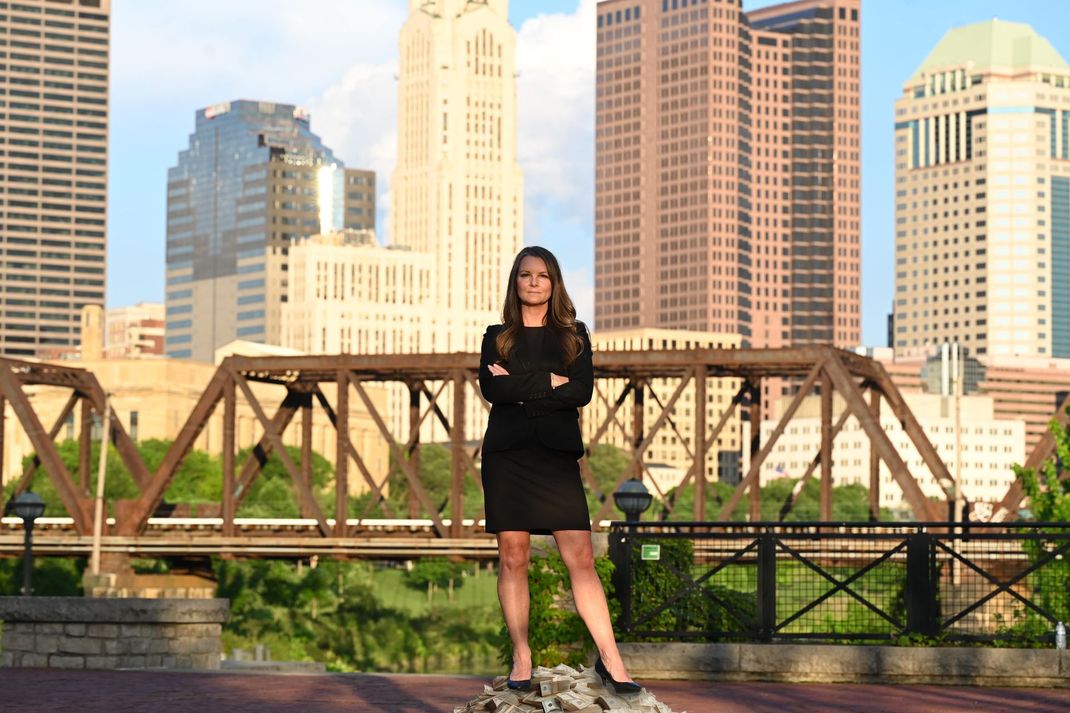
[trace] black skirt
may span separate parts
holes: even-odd
[[[485,497],[486,531],[493,533],[504,531],[526,531],[533,534],[550,534],[556,530],[591,530],[590,517],[580,474],[578,461],[573,453],[549,449],[539,444],[483,454],[481,474]]]

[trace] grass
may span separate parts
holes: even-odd
[[[397,568],[382,568],[375,571],[373,578],[376,594],[385,606],[403,611],[413,615],[423,615],[430,609],[426,590],[417,591],[405,585],[403,579],[404,570]],[[453,603],[448,600],[448,592],[444,589],[435,589],[430,606],[437,609],[443,607],[469,608],[479,606],[498,605],[496,586],[496,573],[482,569],[477,575],[469,574],[460,580],[460,586],[455,586]]]

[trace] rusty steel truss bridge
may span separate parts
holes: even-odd
[[[495,555],[494,539],[483,530],[482,516],[465,520],[463,496],[466,478],[481,486],[477,464],[480,449],[465,441],[466,401],[474,399],[490,410],[478,387],[478,354],[259,357],[229,356],[219,365],[159,466],[150,472],[118,417],[109,417],[110,439],[137,487],[137,497],[113,502],[115,516],[103,523],[102,551],[128,556],[189,556],[302,557],[318,554],[340,557],[405,557],[433,554],[475,558]],[[612,489],[601,493],[586,458],[581,460],[582,477],[603,505],[591,515],[596,531],[614,514],[611,493],[626,479],[643,473],[645,453],[660,433],[674,431],[691,462],[681,485],[694,486],[693,510],[684,514],[671,497],[664,500],[666,518],[677,520],[726,520],[745,497],[752,521],[760,519],[760,468],[808,395],[820,396],[821,440],[802,481],[819,478],[821,520],[831,520],[833,440],[852,415],[871,444],[868,475],[870,519],[879,519],[879,465],[882,460],[918,521],[945,520],[955,496],[954,479],[883,367],[874,360],[832,347],[815,346],[775,349],[644,351],[605,351],[594,354],[595,397],[604,407],[600,424],[588,424],[588,449],[606,440],[612,428],[628,433],[630,461]],[[25,491],[42,467],[63,501],[68,517],[42,519],[35,546],[42,554],[87,555],[94,527],[94,506],[89,490],[92,420],[105,412],[106,393],[91,371],[56,364],[0,358],[0,415],[8,403],[36,454],[17,482],[15,494]],[[223,407],[222,496],[214,518],[158,517],[167,489],[214,411]],[[411,504],[431,515],[424,520],[393,511],[384,493],[387,475],[375,478],[349,437],[350,399],[358,398],[376,426],[408,486]],[[750,424],[749,466],[719,512],[705,511],[709,452],[737,413]],[[291,481],[301,520],[249,520],[234,515],[271,453],[276,453]],[[449,433],[451,452],[450,494],[441,510],[433,503],[418,474],[421,425],[431,417]],[[317,407],[325,412],[337,435],[334,512],[324,513],[314,496],[311,474],[312,416]],[[694,388],[694,405],[707,403],[707,378],[730,378],[739,388],[713,424],[704,408],[693,408],[693,443],[681,435],[674,408],[687,387]],[[930,501],[879,422],[882,407],[895,415],[948,501]],[[394,433],[364,387],[378,383],[403,384],[410,396],[407,439]],[[795,394],[767,439],[761,439],[761,387],[766,379],[788,380]],[[25,391],[34,385],[70,389],[69,397],[56,420],[46,429]],[[236,445],[236,408],[239,397],[253,410],[262,435],[246,461],[239,463]],[[69,416],[80,407],[78,472],[68,472],[54,440]],[[22,543],[20,520],[5,517],[0,523],[0,555],[16,554]],[[992,521],[1014,520],[1024,495],[1016,482],[993,511]],[[350,478],[361,478],[371,495],[364,513],[349,513]],[[283,444],[283,434],[300,413],[300,459],[295,462]],[[1053,455],[1054,439],[1046,433],[1024,464],[1035,467]],[[252,381],[277,386],[278,403],[266,404],[253,393]],[[674,388],[663,402],[650,387],[654,380]],[[846,408],[833,423],[833,395],[840,396]],[[647,424],[646,394],[657,402],[653,422]],[[368,519],[369,510],[378,505],[390,519]],[[622,423],[622,406],[631,401],[631,424]],[[782,504],[781,517],[793,506],[794,493]],[[325,395],[324,384],[334,385],[334,404]],[[3,428],[0,422],[0,465],[3,461]],[[1053,416],[1066,423],[1065,407]]]

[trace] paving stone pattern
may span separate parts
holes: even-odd
[[[287,675],[175,672],[0,669],[0,711],[8,713],[288,713],[452,713],[458,702],[467,700],[481,691],[489,679],[470,676],[389,675],[357,674]],[[647,687],[671,709],[702,713],[1051,713],[1070,711],[1070,689],[978,688],[951,686],[849,685],[766,683],[720,683],[704,681],[655,681]]]

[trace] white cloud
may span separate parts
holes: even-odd
[[[517,64],[518,74],[518,157],[525,179],[525,243],[554,241],[542,239],[540,226],[564,221],[584,227],[588,236],[593,215],[594,49],[595,0],[580,0],[574,13],[541,14],[524,22],[518,32]],[[364,62],[351,65],[336,82],[303,103],[313,115],[313,128],[349,166],[376,170],[379,187],[379,234],[387,238],[390,180],[396,161],[396,49],[390,50],[390,62]],[[393,25],[383,25],[381,32],[396,38],[403,16]]]
[[[404,3],[375,0],[317,0],[313,2],[264,3],[260,0],[184,0],[180,3],[116,0],[113,10],[114,37],[113,80],[142,102],[172,101],[177,97],[193,96],[196,107],[235,98],[253,98],[286,102],[324,90],[325,83],[344,74],[346,68],[356,63],[376,62],[396,54],[396,36],[407,11]],[[204,97],[206,86],[217,96]]]
[[[593,218],[595,53],[594,44],[596,0],[580,0],[576,12],[541,15],[526,21],[519,30],[517,55],[519,120],[518,157],[525,176],[526,202],[526,242],[530,244],[539,239],[540,214],[549,211],[559,220],[589,225]]]
[[[305,105],[311,113],[313,129],[348,167],[375,170],[377,184],[377,233],[381,239],[387,239],[388,220],[390,200],[389,183],[396,161],[397,134],[396,129],[397,91],[396,83],[397,63],[392,61],[388,63],[354,65],[347,70],[341,80],[327,88],[324,92],[306,101]]]

